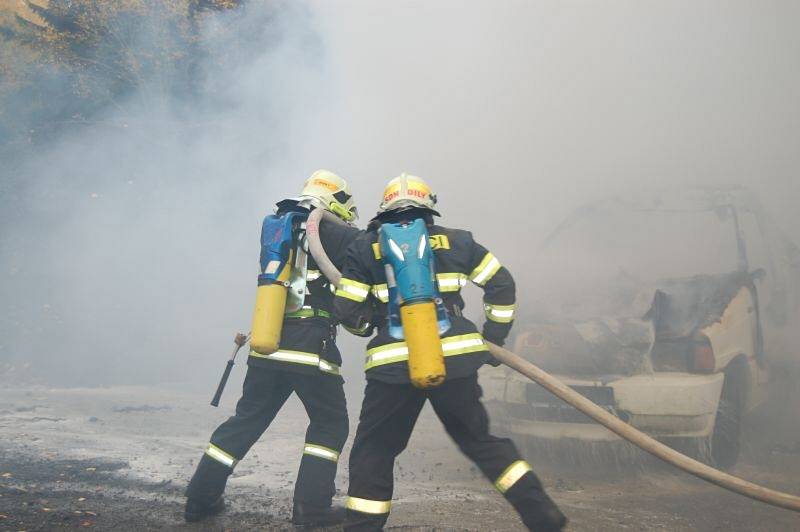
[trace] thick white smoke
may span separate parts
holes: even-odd
[[[259,223],[276,199],[294,194],[304,178],[316,168],[327,167],[350,179],[364,218],[374,213],[384,181],[404,170],[427,177],[439,194],[445,224],[469,228],[518,275],[521,294],[529,296],[538,276],[535,246],[572,208],[588,200],[637,187],[729,183],[755,188],[788,234],[798,240],[800,218],[797,214],[800,120],[796,98],[800,82],[795,63],[800,42],[795,26],[800,7],[788,2],[622,2],[595,4],[551,1],[382,3],[316,0],[307,9],[289,8],[254,33],[263,4],[250,2],[246,16],[232,15],[221,23],[241,25],[243,38],[226,40],[230,61],[207,71],[216,96],[177,106],[171,98],[134,98],[121,110],[111,111],[106,120],[121,127],[66,137],[25,166],[25,188],[13,191],[24,205],[18,220],[2,229],[2,300],[12,308],[4,314],[0,355],[7,360],[29,359],[66,383],[212,379],[235,331],[250,325]],[[348,342],[347,374],[360,374],[361,348]]]
[[[189,381],[218,369],[236,330],[248,327],[257,270],[260,219],[277,199],[295,193],[304,176],[287,174],[285,162],[294,151],[290,138],[294,129],[313,126],[307,121],[316,109],[328,106],[328,93],[319,91],[326,77],[324,56],[308,9],[286,3],[269,5],[255,3],[240,11],[211,14],[203,19],[200,38],[206,53],[198,56],[197,86],[178,91],[147,79],[140,90],[110,108],[89,127],[66,128],[58,140],[38,150],[9,180],[15,181],[4,204],[14,195],[17,215],[2,231],[3,297],[4,307],[0,356],[18,369],[29,362],[36,373],[56,382],[85,385],[177,379]],[[137,46],[147,46],[147,34]]]

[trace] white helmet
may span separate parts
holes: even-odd
[[[332,212],[344,220],[349,222],[357,219],[358,215],[347,181],[328,170],[320,169],[313,173],[305,183],[299,198],[300,203],[307,202],[317,207],[322,207]]]
[[[440,215],[434,208],[437,202],[437,198],[429,186],[422,178],[404,173],[391,180],[384,189],[382,202],[379,207],[378,213],[381,214],[390,211],[417,207],[425,209],[437,215]]]

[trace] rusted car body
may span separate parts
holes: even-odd
[[[553,269],[532,267],[544,282],[534,294],[521,293],[522,306],[512,349],[554,375],[582,394],[638,428],[665,441],[692,441],[702,458],[723,468],[734,464],[738,456],[742,416],[757,407],[766,397],[771,354],[777,357],[789,352],[781,343],[788,316],[797,310],[799,303],[790,286],[800,278],[800,252],[768,219],[754,195],[746,190],[734,187],[645,193],[598,202],[579,210],[547,239],[535,259]],[[555,440],[614,441],[618,437],[507,368],[496,368],[481,375],[487,401],[501,430],[515,436]]]

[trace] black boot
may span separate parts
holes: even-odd
[[[292,523],[299,526],[328,526],[341,524],[345,518],[345,508],[336,506],[322,507],[311,506],[303,503],[295,502],[293,510]]]
[[[187,499],[184,517],[186,522],[197,522],[207,517],[214,516],[222,512],[225,508],[225,504],[223,498],[221,497],[210,505],[204,504],[192,499]]]
[[[547,494],[538,478],[533,472],[529,471],[525,474],[504,494],[507,499],[518,512],[524,524],[532,532],[558,532],[566,526],[568,520],[560,510],[556,504]]]
[[[531,509],[523,515],[523,521],[530,531],[535,532],[557,532],[562,530],[566,525],[568,520],[553,501],[545,494],[543,498],[547,499],[538,503],[534,511],[530,511]]]

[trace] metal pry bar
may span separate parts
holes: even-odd
[[[249,339],[250,335],[245,335],[238,332],[234,340],[236,345],[229,360],[228,359],[227,364],[213,398],[210,404],[214,407],[218,407],[221,397],[233,367],[235,363],[235,359],[240,349],[246,344]]]

